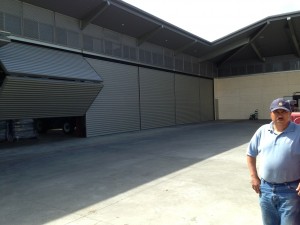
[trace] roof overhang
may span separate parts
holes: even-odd
[[[282,14],[268,17],[234,32],[213,42],[208,41],[135,7],[123,1],[115,0],[66,0],[62,1],[58,0],[23,0],[22,2],[34,5],[78,19],[81,25],[81,29],[85,29],[90,24],[96,25],[112,31],[132,37],[137,40],[138,46],[142,47],[143,43],[148,42],[174,51],[175,54],[186,54],[194,57],[200,59],[199,61],[207,60],[216,64],[228,63],[239,60],[255,60],[262,62],[265,58],[286,55],[293,55],[299,58],[300,52],[300,11]],[[244,41],[248,39],[250,40],[247,45]],[[211,29],[218,29],[218,27],[214,27]]]

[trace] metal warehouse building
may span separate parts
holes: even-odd
[[[0,138],[4,139],[11,121],[34,120],[47,120],[72,119],[81,135],[86,137],[193,123],[218,119],[247,119],[255,109],[259,110],[260,119],[268,118],[268,107],[271,100],[281,96],[290,96],[295,92],[300,91],[300,12],[268,17],[227,36],[212,42],[207,41],[132,6],[124,2],[116,0],[0,0]]]

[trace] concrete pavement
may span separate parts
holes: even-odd
[[[254,225],[261,225],[260,212],[258,204],[258,197],[251,188],[246,163],[245,151],[248,142],[255,131],[264,121],[215,121],[198,124],[147,130],[143,131],[89,138],[65,138],[50,134],[46,137],[42,137],[38,140],[22,141],[15,143],[0,143],[0,225],[38,225],[42,224],[73,225]]]

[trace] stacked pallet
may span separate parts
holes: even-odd
[[[37,138],[37,133],[35,128],[35,124],[33,119],[23,119],[21,120],[13,120],[12,123],[12,128],[11,132],[12,134],[13,140],[26,139]]]
[[[8,131],[7,127],[8,125],[6,121],[0,121],[0,142],[8,140],[7,139],[7,131]]]
[[[21,140],[19,139],[28,139],[37,138],[38,136],[35,126],[35,123],[33,119],[23,119],[21,120],[14,120],[0,121],[0,142],[9,141],[9,142]]]

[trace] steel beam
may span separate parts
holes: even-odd
[[[100,5],[90,12],[86,17],[86,18],[80,21],[80,29],[83,30],[94,20],[104,12],[110,5],[110,1],[108,0],[106,0],[105,3]]]
[[[165,27],[162,25],[161,25],[152,30],[139,37],[137,40],[137,45],[139,46],[148,40],[152,37],[159,31]]]
[[[300,54],[299,41],[298,41],[296,36],[294,27],[292,23],[291,17],[287,17],[288,27],[289,32],[288,32],[292,40],[294,47],[296,51],[297,56],[300,57]]]

